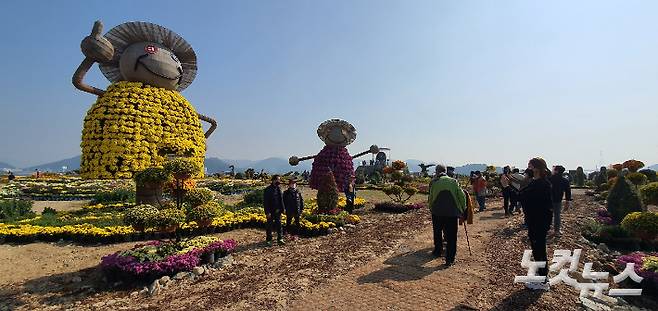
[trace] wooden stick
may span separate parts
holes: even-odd
[[[211,124],[211,127],[207,130],[205,134],[205,138],[207,138],[214,132],[217,127],[217,123],[214,119],[199,113],[197,113],[200,120],[202,120]]]

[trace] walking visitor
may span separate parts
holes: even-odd
[[[553,173],[550,178],[551,186],[552,184],[554,226],[553,230],[556,237],[561,236],[561,219],[562,203],[563,199],[567,199],[564,202],[564,210],[568,210],[570,201],[572,201],[570,181],[564,177],[565,167],[558,165],[553,168]]]
[[[509,166],[505,166],[503,169],[503,173],[500,178],[501,187],[502,189],[503,201],[503,205],[506,217],[510,217],[512,213],[510,209],[510,204],[512,193],[512,188],[510,184],[510,178],[511,170]]]
[[[547,261],[546,238],[551,225],[551,221],[553,216],[552,206],[552,196],[553,196],[549,179],[551,173],[548,169],[545,160],[538,158],[532,158],[528,164],[528,173],[532,179],[530,181],[528,185],[521,190],[520,197],[524,210],[528,231],[528,235],[533,256],[534,261]],[[534,290],[549,290],[548,277],[544,282],[536,283],[526,283],[527,287]],[[537,274],[541,276],[548,276],[548,271],[547,266],[538,270]]]
[[[480,171],[475,171],[473,181],[473,191],[476,197],[476,199],[479,205],[479,211],[481,212],[486,210],[485,203],[486,199],[487,187],[487,183]]]
[[[446,241],[445,264],[449,266],[453,265],[456,257],[457,238],[458,220],[464,216],[466,209],[466,199],[462,190],[456,180],[446,175],[446,168],[442,165],[437,165],[435,177],[430,186],[428,201],[432,216],[434,247],[433,255],[437,257],[441,256],[443,252],[443,238],[445,237]]]

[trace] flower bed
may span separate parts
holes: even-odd
[[[198,182],[198,187],[205,187],[225,195],[238,194],[244,193],[261,188],[265,186],[265,182],[261,180],[253,180],[249,179],[243,180],[232,179],[228,179],[206,178]]]
[[[132,188],[132,181],[87,180],[83,180],[77,177],[63,177],[52,179],[44,179],[22,178],[3,186],[0,190],[0,198],[29,198],[33,200],[50,200],[54,201],[67,200],[79,200],[92,199],[98,193],[105,192],[121,188]]]
[[[189,271],[194,267],[204,263],[203,258],[207,253],[217,257],[223,257],[234,250],[237,244],[234,240],[228,240],[222,241],[217,238],[208,236],[200,236],[190,239],[185,239],[179,242],[169,241],[154,241],[143,244],[139,244],[127,251],[122,251],[103,257],[101,261],[101,267],[109,278],[136,281],[149,281],[165,275],[171,275],[183,271]]]
[[[402,213],[407,212],[413,210],[417,210],[425,207],[425,205],[421,203],[409,204],[403,204],[391,202],[381,202],[376,204],[375,205],[375,210],[383,212],[394,213]]]
[[[49,216],[39,216],[13,223],[0,223],[0,239],[9,242],[29,243],[36,241],[57,241],[61,239],[85,243],[111,243],[159,238],[164,238],[172,235],[167,233],[161,233],[151,229],[141,232],[135,231],[132,227],[123,225],[123,205],[112,205],[112,207],[105,207],[101,205],[96,205],[87,213],[77,212],[59,213],[52,219],[44,218]],[[211,224],[206,228],[201,228],[194,222],[182,224],[179,229],[179,233],[185,236],[197,235],[209,232],[225,232],[240,228],[265,228],[266,218],[263,209],[259,207],[247,207],[234,212],[226,211],[213,219]],[[315,236],[327,234],[329,229],[341,226],[344,222],[357,223],[361,220],[357,217],[343,218],[338,224],[326,219],[309,218],[306,212],[300,221],[300,229],[299,234],[305,236]],[[285,215],[282,215],[283,223],[285,223]]]
[[[643,290],[648,291],[648,292],[642,294],[650,294],[654,295],[658,294],[658,253],[653,253],[635,252],[630,254],[621,256],[616,260],[622,270],[624,269],[627,263],[635,263],[635,272],[644,279],[641,284]]]

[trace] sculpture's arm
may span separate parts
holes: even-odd
[[[82,91],[101,96],[105,93],[105,91],[88,85],[83,82],[84,77],[94,63],[95,62],[99,62],[99,63],[111,61],[114,55],[114,49],[112,44],[105,38],[101,34],[103,29],[103,25],[101,21],[96,21],[90,35],[84,38],[81,43],[81,50],[85,57],[73,75],[72,82],[75,87]]]
[[[293,166],[295,166],[299,164],[299,162],[315,158],[318,155],[314,155],[312,156],[308,156],[300,158],[296,157],[298,156],[293,156],[289,158],[289,164]]]
[[[78,89],[85,92],[97,95],[97,96],[101,96],[106,92],[102,90],[88,85],[83,82],[84,77],[88,71],[94,63],[93,59],[86,57],[81,63],[73,75],[72,80],[73,85]]]
[[[352,155],[352,159],[354,159],[360,157],[369,153],[374,154],[375,154],[379,153],[379,149],[377,145],[372,145],[369,150],[359,153],[353,156]]]
[[[202,120],[211,124],[210,128],[206,131],[205,136],[205,138],[207,138],[214,132],[217,127],[217,123],[214,119],[204,115],[197,113],[200,120]]]

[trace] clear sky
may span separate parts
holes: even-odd
[[[348,149],[355,154],[373,144],[390,147],[392,158],[443,162],[449,164],[479,163],[524,165],[531,156],[542,155],[551,164],[592,168],[602,160],[604,164],[635,158],[650,164],[658,163],[658,1],[318,1],[19,1],[0,2],[0,62],[4,74],[0,75],[0,160],[22,167],[78,155],[83,116],[96,98],[73,88],[70,77],[83,57],[78,46],[97,18],[104,22],[106,31],[122,22],[140,20],[158,23],[182,35],[196,49],[199,69],[195,82],[182,93],[202,113],[216,117],[220,129],[208,140],[208,155],[231,159],[256,159],[313,154],[323,147],[314,130],[325,119],[336,117],[351,121],[358,130],[357,140]],[[109,84],[95,66],[86,81],[103,89]]]

